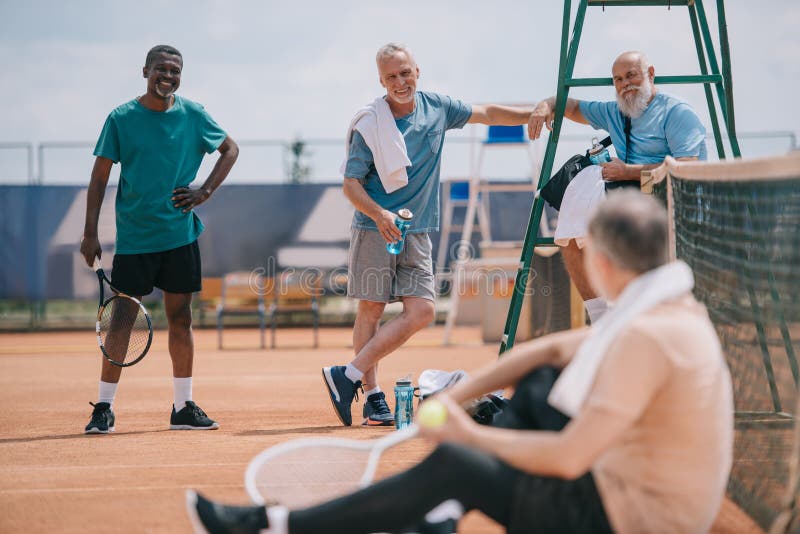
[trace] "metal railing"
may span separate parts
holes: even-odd
[[[326,138],[292,139],[245,139],[236,141],[243,149],[229,179],[229,183],[288,183],[298,171],[306,170],[305,181],[321,183],[339,180],[338,169],[345,152],[342,139]],[[26,184],[30,185],[81,184],[88,183],[92,161],[91,153],[95,142],[85,141],[49,141],[36,144],[31,142],[0,142],[0,184]],[[738,132],[737,136],[747,157],[779,154],[798,149],[797,134],[792,131],[760,131],[756,132]],[[466,176],[472,168],[472,163],[477,147],[485,138],[474,133],[467,134],[449,134],[445,147],[446,155],[443,162],[443,177]],[[579,152],[586,149],[592,134],[572,134],[559,137],[565,154]],[[504,165],[501,159],[493,163],[498,169],[493,176],[511,177],[518,169]],[[199,175],[209,172],[214,160],[213,156],[205,159]],[[112,175],[112,182],[118,178],[119,169],[116,165]],[[303,144],[298,156],[298,143]]]

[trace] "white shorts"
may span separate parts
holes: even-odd
[[[567,247],[570,241],[574,238],[579,248],[583,248],[588,232],[588,221],[594,209],[605,197],[605,183],[602,177],[602,167],[593,164],[579,172],[568,185],[565,191],[558,217],[558,223],[554,235],[554,241],[558,246]]]

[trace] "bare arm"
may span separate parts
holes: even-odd
[[[472,375],[470,379],[457,384],[447,391],[449,397],[459,404],[463,404],[486,393],[514,385],[530,371],[543,366],[562,368],[570,361],[579,346],[589,333],[589,328],[561,332],[515,346],[500,359],[484,367]]]
[[[88,265],[92,266],[95,257],[100,257],[102,252],[98,236],[98,222],[100,212],[111,170],[114,163],[111,159],[97,156],[91,174],[90,182],[87,193],[87,204],[84,231],[80,246],[80,251]]]
[[[485,105],[472,105],[472,114],[467,123],[477,123],[491,125],[500,125],[511,126],[527,124],[534,108],[528,107],[520,107],[504,106],[491,104]]]
[[[379,205],[368,195],[360,181],[356,178],[344,177],[343,192],[357,210],[363,213],[374,221],[379,232],[387,243],[393,242],[397,240],[401,237],[401,233],[395,224],[395,215],[391,212],[383,208]]]
[[[556,97],[553,96],[538,103],[530,117],[528,124],[529,137],[536,140],[540,137],[543,126],[552,131],[552,125],[555,115],[555,103]],[[565,109],[564,116],[572,121],[584,124],[589,124],[580,111],[579,100],[568,98]]]
[[[174,189],[172,198],[174,207],[179,208],[185,213],[206,201],[225,179],[238,158],[239,150],[238,146],[231,137],[227,137],[217,149],[220,155],[208,177],[200,188],[196,189],[192,189],[188,187]]]
[[[595,378],[589,398],[584,402],[582,410],[559,432],[552,431],[505,429],[481,426],[473,421],[447,392],[436,397],[446,405],[448,416],[441,427],[420,429],[423,435],[434,440],[461,443],[479,449],[529,473],[566,478],[576,478],[589,470],[599,455],[610,448],[639,419],[663,384],[671,375],[671,363],[653,339],[641,333],[627,332],[628,342],[617,345],[614,354],[607,354]],[[624,388],[620,386],[621,380],[626,380]]]
[[[475,424],[463,411],[459,410],[459,416],[463,416],[465,426],[464,437],[458,441],[490,454],[523,471],[533,474],[571,479],[575,479],[589,470],[597,457],[611,445],[630,425],[630,421],[608,411],[590,407],[574,419],[561,432],[549,431],[525,431],[488,427]]]

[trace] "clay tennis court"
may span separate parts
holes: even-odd
[[[367,440],[394,431],[386,428],[341,427],[333,413],[319,374],[322,366],[345,361],[350,352],[350,329],[322,329],[319,349],[310,349],[311,330],[279,329],[277,350],[259,350],[257,330],[226,330],[224,351],[217,350],[214,330],[196,330],[194,398],[222,427],[216,431],[168,431],[172,397],[171,368],[166,349],[166,331],[156,331],[153,349],[142,362],[125,371],[115,405],[116,433],[108,435],[83,435],[91,410],[88,402],[96,397],[100,358],[92,332],[0,334],[0,516],[0,532],[191,532],[184,508],[184,488],[196,488],[214,498],[239,503],[248,501],[243,486],[244,469],[251,458],[266,447],[296,437],[333,436]],[[453,333],[454,346],[441,347],[442,328],[425,329],[380,365],[384,389],[389,389],[394,378],[410,373],[416,378],[424,368],[473,370],[496,359],[496,344],[482,345],[478,329],[460,328]],[[726,502],[713,532],[760,532],[747,518]],[[402,445],[390,458],[389,470],[402,469],[426,453],[430,446],[418,440]],[[479,513],[471,513],[459,524],[463,533],[498,533],[504,530]]]

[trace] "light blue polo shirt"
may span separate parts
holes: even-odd
[[[188,186],[195,178],[204,155],[215,151],[228,136],[200,105],[176,95],[172,107],[162,112],[150,110],[134,99],[114,109],[107,117],[93,155],[106,158],[122,165],[116,199],[116,254],[128,254],[158,252],[181,247],[196,240],[205,227],[193,211],[186,213],[174,207],[171,198],[175,188]]]
[[[668,154],[674,158],[687,157],[697,157],[702,161],[707,159],[705,140],[706,130],[694,110],[685,102],[673,96],[658,92],[640,117],[631,120],[630,153],[626,162],[636,164],[646,164],[661,163]],[[579,101],[579,107],[582,114],[593,128],[608,131],[619,159],[625,160],[626,152],[624,121],[616,102],[595,102]]]
[[[383,208],[396,213],[403,208],[410,209],[414,215],[409,232],[416,233],[436,231],[439,226],[439,186],[442,149],[446,130],[462,128],[472,115],[472,107],[459,100],[434,93],[418,91],[415,96],[415,110],[408,115],[394,120],[404,138],[411,166],[406,168],[409,180],[408,185],[388,194],[381,182],[374,164],[372,153],[360,133],[354,130],[350,141],[348,157],[344,177],[359,179],[368,195]],[[374,220],[359,211],[355,210],[352,226],[356,228],[377,230]]]

